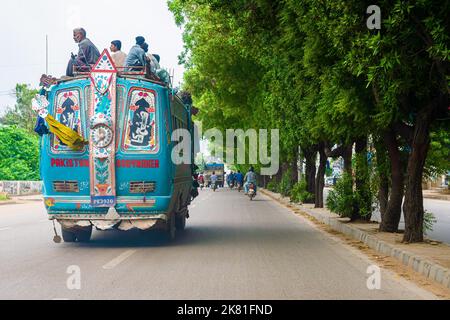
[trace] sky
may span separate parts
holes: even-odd
[[[175,75],[174,84],[178,85],[182,80],[184,68],[178,64],[178,56],[183,51],[182,31],[175,23],[172,13],[168,9],[166,0],[129,0],[125,1],[109,0],[70,0],[16,0],[12,1],[2,1],[0,13],[0,115],[8,107],[14,106],[15,98],[11,93],[17,83],[26,83],[37,89],[40,77],[46,70],[46,34],[49,40],[49,74],[56,77],[64,75],[71,52],[78,53],[78,46],[73,40],[73,28],[82,27],[86,29],[88,38],[97,46],[100,52],[109,47],[112,40],[122,40],[122,51],[128,53],[131,46],[135,44],[135,37],[139,35],[144,36],[149,44],[149,52],[159,54],[161,58],[161,66],[173,70]]]

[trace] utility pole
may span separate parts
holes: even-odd
[[[46,35],[46,73],[44,74],[48,75],[48,35]]]

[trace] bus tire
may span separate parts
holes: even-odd
[[[92,226],[90,226],[77,230],[76,230],[75,234],[78,241],[81,242],[89,242],[91,238],[92,232]]]
[[[176,226],[176,230],[179,231],[184,231],[186,226],[186,212],[184,212],[181,214],[176,216],[175,222]]]
[[[63,241],[68,243],[72,243],[76,241],[76,237],[75,233],[72,232],[66,229],[62,228],[61,229]]]
[[[167,222],[165,233],[165,240],[168,242],[175,240],[176,234],[176,218],[173,214]]]

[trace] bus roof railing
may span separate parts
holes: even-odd
[[[133,66],[131,67],[116,67],[117,70],[119,74],[124,75],[135,75],[140,76],[138,75],[145,76],[148,72],[146,66]],[[94,65],[91,65],[87,66],[73,66],[73,72],[74,76],[83,75],[89,75],[91,72]]]

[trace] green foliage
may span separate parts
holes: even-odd
[[[304,203],[310,201],[314,198],[314,195],[308,192],[307,189],[307,184],[306,180],[303,180],[298,183],[295,184],[292,188],[290,195],[290,200],[293,202],[297,202]]]
[[[368,5],[366,1],[354,0],[286,0],[282,1],[264,0],[227,1],[209,0],[169,0],[169,6],[177,23],[184,28],[185,51],[179,58],[186,68],[184,84],[186,90],[192,92],[194,103],[200,110],[199,119],[203,121],[204,129],[216,127],[223,131],[227,128],[280,129],[280,162],[289,162],[299,144],[303,147],[324,142],[330,145],[352,143],[363,134],[375,136],[400,123],[412,129],[430,114],[434,124],[437,116],[443,119],[448,118],[448,74],[450,58],[450,33],[447,14],[450,10],[450,2],[433,0],[410,1],[396,0],[382,0],[377,3],[382,9],[382,31],[368,30],[364,16]],[[364,214],[369,215],[373,190],[359,183],[354,197],[350,178],[349,192],[335,198],[336,209],[345,214],[355,206]],[[438,135],[433,138],[425,172],[433,176],[447,167],[448,144]],[[357,170],[357,178],[373,180],[364,167]],[[403,134],[401,150],[408,149],[407,135]],[[290,193],[286,180],[280,188],[286,194]],[[379,173],[385,173],[388,166],[384,163]],[[352,203],[347,209],[337,204]],[[448,136],[448,127],[442,131]]]
[[[437,220],[432,212],[428,212],[426,209],[424,213],[424,217],[423,230],[424,234],[426,234],[430,231],[433,231],[433,226],[436,222],[437,224]]]
[[[344,174],[337,182],[333,190],[330,191],[328,196],[326,205],[329,210],[337,214],[342,217],[352,217],[355,200],[352,187],[352,178],[349,174]]]
[[[357,214],[361,217],[366,217],[371,215],[373,210],[372,205],[374,201],[375,197],[375,193],[373,190],[373,186],[378,187],[370,182],[372,182],[371,172],[373,176],[376,173],[370,170],[367,161],[367,155],[365,152],[361,154],[355,154],[354,158],[355,160],[355,171],[357,176],[358,182],[356,186],[356,189],[353,194],[354,198],[354,202],[357,207]]]
[[[278,192],[278,185],[276,181],[269,181],[271,182],[267,183],[267,189],[272,192]]]
[[[284,197],[286,197],[290,196],[292,187],[291,174],[291,173],[288,169],[283,175],[279,185],[278,188],[279,193]]]
[[[0,145],[2,146],[0,149],[0,180],[24,180],[37,181],[40,179],[39,170],[39,138],[34,134],[30,134],[24,129],[13,126],[0,126]]]
[[[5,125],[15,126],[24,129],[31,134],[34,134],[34,128],[36,121],[36,113],[32,110],[31,105],[31,101],[39,91],[29,88],[29,86],[25,84],[16,84],[16,103],[13,109],[9,109],[0,119],[0,124]]]
[[[447,173],[450,169],[450,136],[448,128],[439,128],[439,129],[431,133],[431,142],[425,166],[425,176],[429,178],[435,178],[439,176]]]
[[[0,201],[4,201],[9,200],[8,195],[5,193],[0,193]]]

